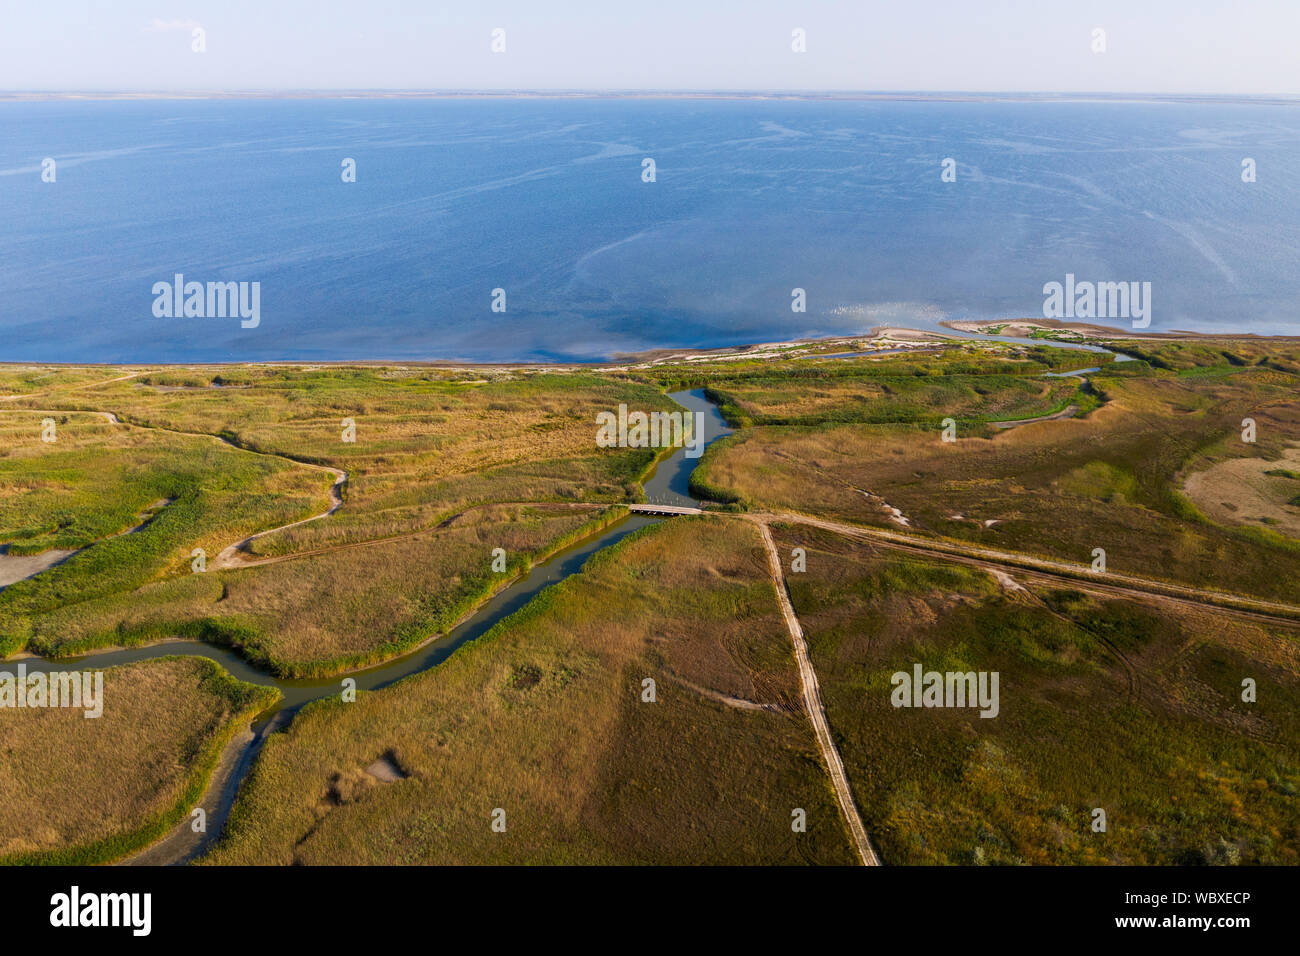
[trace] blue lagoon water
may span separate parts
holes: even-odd
[[[294,360],[587,360],[656,347],[713,346],[865,331],[884,323],[933,328],[944,319],[1042,316],[1044,283],[1065,278],[1151,281],[1153,329],[1300,334],[1300,106],[1240,103],[886,102],[808,100],[463,98],[422,99],[52,101],[0,103],[0,361],[163,362]],[[237,319],[154,317],[152,285],[180,273],[188,280],[260,282],[261,323],[243,330]],[[941,161],[956,159],[958,182],[940,182]],[[1258,182],[1240,180],[1245,156],[1257,161]],[[57,160],[57,182],[41,182],[44,157]],[[344,157],[357,163],[357,183],[340,181]],[[806,289],[807,312],[789,308],[794,287]],[[644,157],[656,160],[657,182],[642,182]],[[495,288],[506,289],[506,313],[491,311]]]

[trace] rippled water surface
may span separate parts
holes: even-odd
[[[881,323],[932,327],[943,318],[1041,316],[1044,283],[1065,278],[1151,281],[1154,328],[1300,333],[1300,106],[1220,103],[866,102],[646,99],[357,100],[9,102],[0,111],[0,360],[153,361],[296,359],[589,359],[658,346],[715,346],[815,334],[858,333]],[[223,318],[155,318],[152,286],[179,273],[188,280],[261,282],[261,324],[253,330]],[[807,312],[791,312],[791,289],[806,289]],[[43,158],[56,159],[57,182],[41,182]],[[341,182],[343,159],[357,161],[357,183]],[[957,183],[940,182],[941,162],[957,162]],[[1257,183],[1240,179],[1244,158],[1256,161]],[[492,290],[506,290],[506,312],[492,312]],[[656,161],[656,182],[641,181],[646,157]]]

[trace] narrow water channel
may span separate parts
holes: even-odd
[[[684,449],[677,449],[671,455],[660,461],[643,485],[648,503],[688,506],[700,504],[690,496],[690,477],[700,459],[687,456]],[[715,405],[706,398],[703,389],[670,393],[670,397],[690,412],[702,414],[703,436],[703,448],[734,430],[728,426]]]
[[[409,653],[370,667],[325,678],[297,680],[277,678],[255,667],[233,650],[205,643],[179,640],[160,642],[141,647],[116,649],[75,658],[47,659],[39,656],[0,662],[0,672],[14,673],[21,662],[29,673],[73,670],[92,665],[97,670],[165,656],[197,656],[214,660],[240,681],[279,688],[281,700],[255,720],[252,727],[256,737],[217,796],[221,806],[209,809],[209,834],[186,840],[178,859],[184,862],[202,854],[222,830],[234,796],[267,732],[284,728],[300,708],[311,701],[340,693],[343,676],[352,678],[360,690],[378,690],[441,663],[460,646],[485,634],[498,622],[524,606],[542,590],[578,572],[591,555],[613,545],[639,529],[664,519],[632,515],[557,553],[502,590],[453,630]],[[659,462],[644,483],[648,502],[684,505],[698,504],[689,495],[689,478],[700,458],[689,458],[681,447]],[[703,413],[703,447],[732,432],[702,389],[676,392],[670,396],[689,411]]]
[[[501,591],[450,632],[406,654],[366,668],[324,678],[290,679],[275,677],[249,663],[235,650],[202,642],[177,639],[75,657],[52,659],[37,657],[0,663],[0,672],[12,672],[18,663],[24,663],[28,673],[74,670],[92,665],[96,670],[167,656],[196,656],[214,660],[241,681],[278,688],[283,698],[273,707],[260,715],[254,725],[255,732],[278,715],[277,726],[284,723],[283,711],[293,712],[312,700],[339,693],[343,676],[354,679],[359,690],[377,690],[442,662],[459,646],[482,635],[500,620],[519,609],[544,588],[576,573],[591,554],[610,546],[636,530],[662,519],[633,515],[556,554]]]

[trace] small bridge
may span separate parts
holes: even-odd
[[[703,510],[697,507],[651,504],[630,504],[628,510],[634,513],[663,516],[694,515],[705,514]]]

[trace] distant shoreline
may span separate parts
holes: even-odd
[[[1252,333],[1136,332],[1090,323],[1069,323],[1050,320],[1010,319],[1006,320],[940,322],[960,335],[892,326],[878,326],[863,334],[804,338],[794,340],[712,348],[656,348],[633,353],[619,353],[607,359],[587,361],[516,361],[486,362],[449,359],[385,359],[323,360],[265,359],[183,362],[168,361],[104,362],[18,361],[0,358],[0,368],[214,369],[244,367],[333,368],[357,367],[424,368],[480,370],[618,369],[634,366],[675,361],[690,363],[714,361],[778,358],[789,352],[803,352],[806,358],[820,353],[806,350],[849,349],[877,350],[896,355],[910,350],[933,351],[936,345],[987,343],[1026,347],[1027,342],[1011,336],[970,337],[977,327],[1002,326],[1012,329],[1031,326],[1084,332],[1087,337],[1078,342],[1044,338],[1031,344],[1049,347],[1067,348],[1104,341],[1215,341],[1300,342],[1300,335],[1263,335]]]
[[[1020,336],[1030,334],[1035,328],[1051,331],[1076,332],[1088,339],[1154,340],[1158,341],[1179,340],[1195,341],[1212,340],[1260,340],[1281,341],[1300,340],[1300,335],[1271,335],[1247,332],[1220,333],[1216,332],[1199,332],[1175,329],[1166,331],[1128,329],[1092,322],[1032,318],[1027,319],[971,320],[942,320],[939,325],[963,333],[979,333],[991,327],[999,327],[1005,331],[990,334],[1004,336]],[[1051,339],[1043,339],[1044,344],[1053,344]]]

